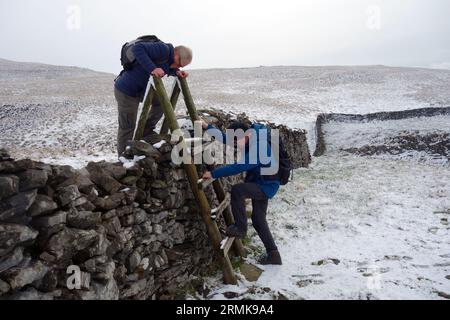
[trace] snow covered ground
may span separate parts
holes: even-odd
[[[238,295],[237,299],[277,299],[281,297],[291,299],[438,299],[450,296],[450,173],[449,158],[406,150],[395,155],[383,154],[367,157],[358,156],[345,151],[349,148],[383,144],[387,139],[412,132],[424,135],[438,131],[450,133],[450,115],[436,117],[367,122],[363,123],[331,122],[324,125],[325,139],[328,148],[325,155],[314,159],[310,168],[296,170],[294,181],[282,189],[278,196],[270,202],[268,219],[284,261],[284,266],[257,266],[265,270],[257,282],[251,284],[242,277],[239,286],[221,286],[218,277],[210,279],[206,284],[213,288],[208,298],[217,299]],[[255,258],[261,251],[262,245],[254,231],[250,227],[251,252],[248,261],[256,264]]]
[[[325,155],[314,159],[310,168],[296,170],[294,181],[287,185],[270,204],[268,217],[284,261],[284,266],[267,267],[256,283],[241,281],[239,286],[223,286],[218,276],[207,279],[207,284],[212,290],[207,298],[220,299],[225,292],[236,292],[239,298],[340,299],[438,299],[450,293],[450,242],[448,221],[450,214],[450,168],[441,162],[417,161],[417,157],[363,157],[341,151],[345,146],[376,144],[381,128],[373,123],[368,125],[353,124],[344,131],[339,124],[328,126],[329,150]],[[366,113],[450,105],[450,71],[376,66],[362,67],[265,67],[249,69],[194,70],[190,76],[191,89],[198,108],[216,108],[237,113],[246,112],[252,119],[264,119],[312,131],[318,113]],[[56,163],[66,163],[79,167],[92,160],[115,159],[115,137],[117,129],[117,112],[112,90],[113,75],[72,68],[16,63],[0,60],[0,144],[6,146],[16,158],[26,157]],[[449,120],[436,118],[431,121],[414,120],[385,124],[381,129],[406,128],[448,131]],[[250,263],[262,250],[262,244],[252,230],[250,237]],[[314,151],[314,136],[310,134],[310,145]],[[183,102],[177,107],[181,115],[184,111]]]
[[[208,283],[214,289],[208,298],[223,299],[223,292],[237,292],[242,294],[237,298],[272,299],[283,296],[289,299],[440,299],[438,292],[450,292],[450,242],[448,220],[450,216],[450,172],[448,168],[398,160],[369,159],[350,155],[332,154],[315,159],[310,169],[300,169],[295,172],[295,180],[281,191],[277,198],[270,203],[268,218],[284,262],[282,266],[259,267],[265,270],[256,284],[244,281],[237,286],[221,286],[218,278],[210,279]],[[254,233],[250,235],[254,250],[249,259],[251,263],[263,245]],[[325,259],[325,263],[320,266],[316,263]],[[336,259],[337,265],[328,259]]]

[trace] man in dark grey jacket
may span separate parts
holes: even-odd
[[[139,103],[143,100],[150,76],[164,77],[165,75],[172,76],[187,77],[189,73],[179,70],[191,63],[193,57],[191,49],[184,46],[172,47],[174,46],[160,41],[150,43],[142,42],[135,45],[132,49],[136,60],[131,70],[123,71],[120,76],[116,79],[114,91],[116,100],[118,104],[119,122],[119,127],[117,141],[118,156],[120,156],[126,146],[127,141],[132,139],[136,124]],[[161,105],[156,94],[152,102],[152,106],[144,132],[144,136],[151,134],[159,120],[162,118],[163,112]]]

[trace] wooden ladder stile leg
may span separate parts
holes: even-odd
[[[140,117],[138,123],[134,138],[134,140],[141,140],[143,137],[147,121],[151,107],[154,95],[155,95],[155,90],[149,81],[149,83],[150,89],[149,89],[145,99],[144,102]]]
[[[232,238],[228,237],[229,238],[224,239],[222,244],[221,247],[221,248],[223,252],[224,256],[227,256],[229,251],[232,246],[232,245],[236,239],[237,238],[231,237]]]
[[[192,121],[193,122],[199,119],[195,105],[186,79],[184,78],[179,78],[179,80],[187,109],[189,114]],[[218,179],[213,182],[213,187],[219,202],[224,201],[226,195],[222,185]],[[245,250],[240,239],[236,239],[233,243],[233,248],[234,252],[237,256],[244,257],[246,256]],[[225,210],[223,215],[227,226],[234,224],[234,220],[230,206]]]
[[[170,101],[174,110],[176,109],[176,107],[181,91],[178,81],[175,81],[173,88],[173,90],[171,96]],[[160,133],[162,135],[168,134],[169,130],[169,126],[168,122],[165,117],[161,128]]]
[[[198,203],[202,219],[206,226],[207,232],[211,240],[214,249],[216,250],[218,258],[223,268],[224,282],[228,284],[237,284],[237,279],[228,256],[223,255],[220,248],[221,246],[222,237],[216,223],[211,220],[211,209],[206,196],[203,190],[199,188],[198,183],[199,176],[195,164],[191,163],[185,163],[183,165],[194,196]],[[167,120],[169,128],[172,132],[180,129],[176,118],[175,113],[161,79],[156,77],[154,77],[155,88],[164,111],[165,116]],[[182,137],[181,143],[184,144],[184,148],[186,145]]]
[[[186,78],[179,78],[179,81],[187,109],[192,122],[199,120],[199,118],[189,87]]]

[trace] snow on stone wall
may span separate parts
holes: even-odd
[[[314,155],[319,156],[327,152],[344,152],[367,156],[399,158],[409,158],[413,157],[421,161],[448,164],[450,160],[450,107],[444,108],[429,108],[392,112],[385,112],[363,115],[339,114],[323,114],[318,117],[316,126],[317,130],[317,145]]]

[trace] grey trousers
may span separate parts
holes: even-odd
[[[233,186],[231,190],[231,201],[232,211],[235,221],[236,226],[242,231],[247,232],[247,219],[245,207],[245,199],[252,199],[252,205],[253,209],[252,216],[252,221],[253,225],[264,245],[267,252],[277,250],[277,247],[275,243],[271,232],[267,223],[266,216],[268,205],[268,198],[264,192],[263,192],[258,184],[254,183],[241,183]]]
[[[140,102],[140,97],[132,97],[125,94],[115,87],[114,88],[114,93],[118,106],[118,119],[119,125],[117,139],[117,149],[119,157],[125,149],[127,142],[133,139],[134,131],[135,131],[138,109]],[[144,137],[152,133],[160,119],[163,117],[163,109],[157,96],[155,95],[152,102],[152,106],[149,115],[144,131]]]

